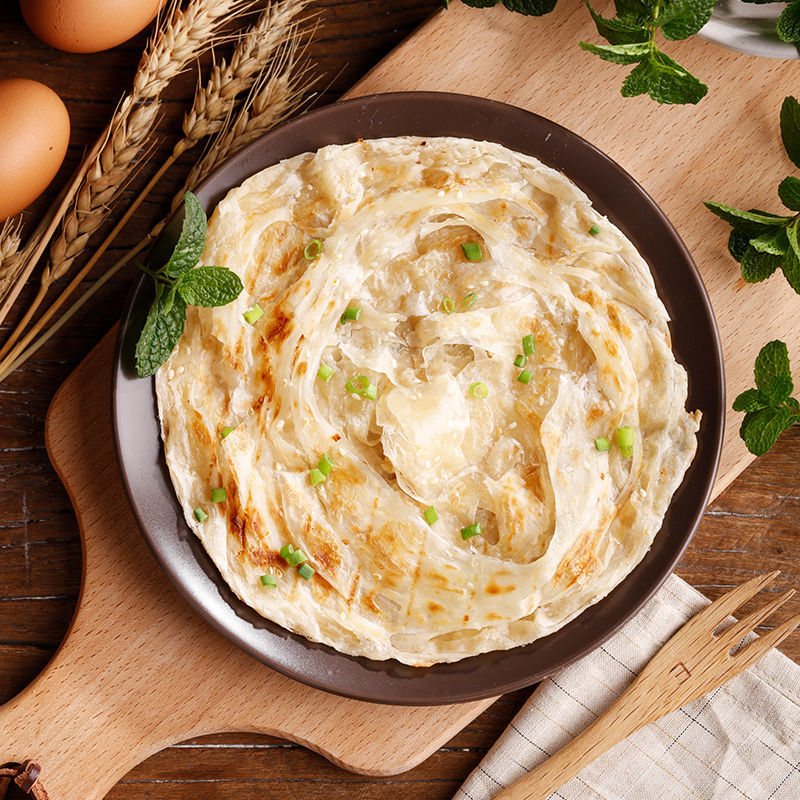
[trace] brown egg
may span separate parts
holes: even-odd
[[[97,52],[114,47],[126,41],[144,29],[156,15],[161,0],[58,0],[20,0],[21,11],[31,31],[44,42],[63,51],[79,53]]]
[[[14,78],[0,80],[0,188],[0,220],[14,215],[26,207],[41,194],[56,175],[65,155],[69,141],[70,123],[67,110],[58,95],[45,85],[33,80]]]

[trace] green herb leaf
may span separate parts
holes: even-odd
[[[796,293],[800,294],[800,247],[798,247],[796,224],[786,228],[791,247],[784,257],[781,266],[784,275],[788,283]]]
[[[731,231],[729,238],[728,245],[729,252],[737,262],[741,262],[743,256],[749,244],[750,234],[736,228]]]
[[[759,234],[767,228],[774,227],[778,223],[786,223],[792,220],[792,217],[776,215],[759,211],[744,211],[716,202],[706,201],[704,204],[710,211],[741,231]]]
[[[783,407],[775,408],[771,407],[746,414],[740,428],[740,435],[750,452],[757,456],[761,455],[767,451],[774,445],[781,433],[792,425],[796,418],[796,414],[790,409]]]
[[[782,139],[788,158],[800,169],[800,103],[792,96],[788,96],[783,101],[780,113],[780,127]]]
[[[759,236],[750,239],[749,244],[760,253],[764,253],[781,256],[785,255],[790,247],[788,236],[784,227],[776,229],[769,229]]]
[[[796,0],[783,10],[777,22],[776,31],[779,38],[786,42],[796,42],[800,41],[800,1]]]
[[[628,97],[648,93],[653,100],[663,104],[695,104],[707,94],[708,87],[664,53],[653,47],[646,60],[642,61],[629,75],[625,80],[622,87],[622,95]]]
[[[181,233],[165,269],[168,276],[177,276],[195,266],[202,255],[205,243],[207,224],[205,212],[199,201],[193,193],[187,191],[184,196],[184,218]]]
[[[673,0],[661,8],[662,9],[659,19],[664,37],[671,40],[680,40],[696,34],[710,19],[716,0]]]
[[[177,286],[179,292],[187,304],[205,307],[214,307],[228,304],[238,297],[244,287],[238,275],[224,267],[214,266],[204,266],[195,268],[183,273],[178,281]]]
[[[642,26],[652,18],[652,3],[645,0],[615,0],[614,4],[617,16],[622,21],[634,25]]]
[[[169,311],[165,311],[165,300],[162,296],[152,304],[143,329],[137,344],[135,352],[137,373],[140,378],[148,377],[154,374],[163,363],[167,360],[183,333],[186,315],[186,304],[180,296],[176,296]]]
[[[781,264],[781,257],[768,253],[759,252],[749,244],[743,255],[740,263],[742,276],[746,282],[751,283],[760,282],[771,276]]]
[[[583,49],[597,55],[604,60],[619,64],[632,64],[640,62],[643,58],[647,56],[650,50],[650,44],[647,42],[626,44],[610,45],[598,45],[581,41],[578,45]]]
[[[790,176],[783,179],[779,185],[778,192],[780,198],[782,202],[786,207],[796,211],[800,211],[800,179]]]
[[[551,12],[555,7],[557,0],[503,0],[503,4],[511,11],[526,15],[537,16],[541,16]]]
[[[752,412],[767,408],[770,404],[770,399],[766,394],[755,388],[751,388],[741,393],[734,401],[733,406],[733,410],[740,412]]]
[[[461,0],[467,5],[473,7],[479,8],[483,8],[492,7],[498,4],[501,0]]]
[[[647,30],[639,24],[618,19],[604,17],[594,10],[589,1],[585,0],[588,9],[594,21],[599,34],[613,45],[638,43],[647,41],[649,34]]]
[[[791,373],[787,347],[785,343],[779,340],[772,340],[762,347],[755,361],[754,375],[757,388],[763,392],[769,393],[773,382],[776,377],[783,376],[791,377]]]
[[[778,375],[773,379],[768,393],[767,393],[772,405],[780,405],[784,403],[789,399],[794,388],[793,380],[790,375]]]

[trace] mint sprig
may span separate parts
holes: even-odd
[[[152,376],[168,358],[177,344],[184,330],[187,305],[210,307],[226,305],[238,297],[243,288],[240,277],[226,268],[217,266],[196,266],[204,250],[207,228],[206,214],[196,196],[190,192],[184,194],[184,218],[180,235],[169,260],[158,270],[141,267],[153,280],[155,285],[155,296],[136,346],[135,352],[137,375],[142,378]]]
[[[749,451],[755,455],[762,455],[774,445],[781,433],[800,419],[800,402],[791,396],[794,388],[786,344],[778,339],[765,344],[755,360],[754,374],[756,387],[747,390],[734,399],[733,410],[746,413],[740,428],[740,436],[744,440]]]
[[[794,176],[787,176],[780,183],[777,189],[779,199],[792,214],[780,215],[756,209],[745,211],[717,202],[705,201],[707,208],[733,227],[728,242],[728,249],[734,259],[740,263],[742,276],[746,282],[751,283],[763,281],[779,269],[795,292],[800,293],[800,179]],[[780,127],[782,141],[789,160],[800,169],[800,104],[796,98],[789,96],[784,99],[780,114]]]
[[[637,64],[624,81],[621,90],[623,96],[629,97],[647,94],[654,100],[663,104],[695,104],[707,94],[708,87],[660,49],[656,41],[656,34],[659,30],[667,40],[682,40],[695,34],[709,21],[716,0],[615,0],[616,16],[612,18],[603,17],[585,0],[599,34],[608,41],[608,46],[580,42],[580,47],[608,61],[625,65]]]

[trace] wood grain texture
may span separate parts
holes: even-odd
[[[76,602],[81,573],[81,553],[77,525],[69,500],[47,458],[44,443],[44,414],[58,386],[118,319],[133,273],[132,269],[113,279],[33,360],[0,387],[0,704],[32,682],[65,635]],[[297,744],[253,733],[201,736],[161,750],[130,771],[108,793],[109,800],[238,800],[255,797],[388,800],[411,794],[419,800],[448,799],[502,731],[528,694],[523,691],[503,697],[421,765],[398,777],[375,778],[347,773]],[[710,507],[677,573],[712,598],[758,572],[782,568],[776,591],[800,585],[797,561],[800,502],[800,428],[787,432],[772,452],[752,463]],[[726,100],[736,105],[747,129],[760,131],[772,154],[753,147],[742,160],[733,160],[715,176],[721,192],[715,199],[746,203],[755,184],[768,209],[778,208],[773,186],[792,168],[787,160],[774,167],[780,148],[772,93],[796,93],[797,63],[763,62],[697,43],[728,66],[697,109],[659,109],[648,101],[609,99],[611,114],[596,109],[594,96],[583,101],[587,119],[576,130],[609,151],[602,141],[623,128],[615,120],[633,102],[638,116],[660,115],[671,132],[673,115],[690,119],[727,84]],[[59,177],[63,182],[103,126],[134,71],[145,38],[141,36],[109,52],[83,56],[60,53],[40,43],[25,27],[15,2],[0,3],[0,76],[26,76],[47,82],[65,99],[73,124],[70,150]],[[314,103],[330,102],[339,97],[439,6],[437,0],[324,0],[311,5],[320,15],[320,27],[311,52],[325,87]],[[549,20],[526,21],[517,16],[501,22],[485,17],[478,35],[466,40],[460,31],[436,50],[447,70],[426,61],[414,68],[415,76],[385,68],[369,76],[372,82],[382,73],[387,89],[434,88],[434,82],[464,92],[476,91],[471,79],[523,84],[522,75],[535,69],[539,77],[519,102],[544,114],[541,98],[550,85],[561,82],[546,62],[547,42],[532,44],[513,56],[500,48],[515,25],[554,27]],[[727,153],[733,145],[720,131],[708,145],[661,136],[636,143],[655,155],[667,172],[674,161],[699,172],[718,143]],[[102,264],[109,265],[134,243],[163,212],[188,165],[183,162],[141,208]],[[567,53],[573,82],[607,80],[618,86],[625,72],[578,51],[574,43],[585,31],[585,20],[578,19]],[[170,89],[153,164],[170,149],[183,110],[193,91],[194,75],[188,73]],[[471,52],[489,36],[497,52],[474,74],[459,69],[457,43],[468,40]],[[698,226],[712,238],[707,247],[718,257],[725,242],[725,226],[698,207]],[[754,65],[789,73],[777,87],[749,72]],[[736,264],[729,262],[730,279],[741,293],[763,292],[781,279],[746,288],[737,283]],[[33,221],[57,192],[59,180],[26,214]],[[548,115],[557,120],[571,98],[564,88]],[[759,343],[742,339],[743,358],[750,363]],[[800,645],[790,640],[782,649],[793,658],[800,659]],[[635,152],[611,153],[628,169]],[[126,193],[127,197],[147,179],[147,167]],[[513,86],[507,86],[497,99],[510,99]],[[643,185],[666,206],[646,180]],[[12,319],[0,329],[0,339],[8,330]],[[800,610],[795,600],[786,614]],[[764,316],[781,310],[773,305]]]

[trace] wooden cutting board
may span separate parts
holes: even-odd
[[[212,629],[178,595],[150,552],[135,522],[120,478],[112,441],[110,383],[115,330],[111,332],[64,383],[50,406],[46,426],[47,450],[74,506],[81,531],[84,559],[81,591],[77,610],[63,644],[40,676],[25,691],[0,708],[0,753],[5,761],[36,760],[42,768],[41,780],[51,800],[100,800],[122,776],[151,754],[183,739],[216,732],[238,731],[270,734],[301,743],[344,768],[369,775],[392,775],[416,766],[488,706],[494,699],[454,706],[416,707],[379,705],[339,697],[302,685],[269,669]]]
[[[753,362],[761,346],[775,337],[785,341],[798,374],[800,370],[800,300],[779,272],[762,284],[748,285],[741,280],[738,264],[727,254],[728,226],[705,209],[702,200],[713,200],[739,207],[758,207],[781,214],[776,189],[781,178],[798,172],[784,154],[777,121],[783,97],[800,93],[800,61],[777,61],[736,53],[695,37],[683,42],[664,42],[664,50],[709,85],[709,94],[696,106],[662,106],[646,97],[622,98],[618,89],[630,69],[605,62],[578,48],[578,41],[602,42],[582,1],[561,0],[553,13],[541,18],[528,18],[502,8],[474,9],[452,0],[449,9],[438,12],[357,84],[348,96],[391,91],[424,90],[473,94],[513,104],[551,119],[587,139],[627,170],[661,206],[684,240],[700,270],[710,296],[723,343],[728,402],[752,383]],[[722,491],[752,459],[737,434],[742,415],[729,410],[723,452],[715,493]],[[612,14],[610,0],[594,3],[600,12]]]

